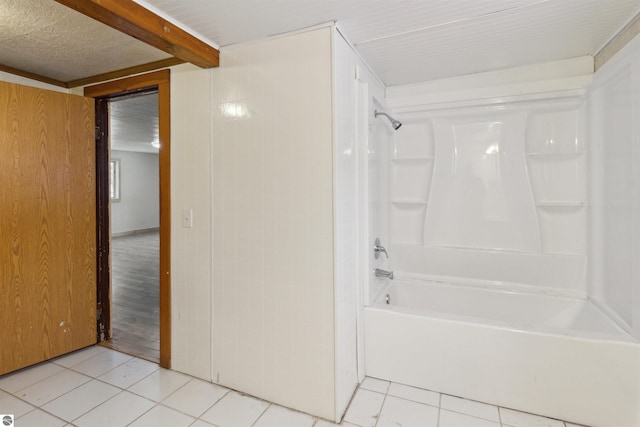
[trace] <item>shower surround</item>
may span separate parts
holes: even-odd
[[[385,289],[378,279],[370,278],[370,305],[364,309],[366,373],[372,376],[584,424],[600,426],[634,426],[640,424],[640,349],[633,308],[638,295],[632,260],[636,241],[640,241],[631,213],[637,206],[631,189],[638,179],[624,163],[640,160],[632,146],[633,136],[637,139],[638,106],[630,101],[640,75],[624,68],[637,68],[640,50],[636,41],[596,75],[594,85],[591,57],[405,87],[389,88],[386,97],[394,116],[404,124],[386,143],[392,148],[377,159],[388,166],[389,193],[374,198],[387,207],[389,232],[383,236],[396,277]],[[620,217],[628,233],[602,232]],[[627,279],[623,284],[598,281],[594,271],[602,277],[620,275]],[[616,213],[613,198],[624,211]],[[597,147],[597,158],[592,158],[591,147]],[[614,248],[621,243],[627,256]]]
[[[510,282],[564,294],[584,295],[586,208],[586,154],[584,136],[584,98],[563,98],[407,114],[401,116],[406,126],[396,132],[391,163],[390,218],[390,240],[397,270],[419,274],[466,277],[500,287],[499,282]],[[535,266],[536,275],[521,275],[526,266]]]

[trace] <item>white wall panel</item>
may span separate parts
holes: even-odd
[[[327,28],[224,48],[221,53],[221,66],[214,71],[214,177],[214,315],[213,378],[221,384],[293,408],[329,419],[335,417],[334,310],[334,224],[331,29]]]
[[[334,256],[335,274],[335,293],[336,373],[336,421],[341,419],[358,383],[357,350],[357,336],[358,318],[358,306],[363,302],[362,291],[370,273],[368,266],[363,266],[363,259],[368,259],[372,252],[373,240],[369,241],[368,230],[363,228],[367,222],[364,218],[367,214],[363,197],[365,189],[367,148],[368,122],[371,116],[368,106],[370,93],[382,98],[384,87],[368,70],[366,66],[349,44],[338,31],[334,29],[333,36],[335,148],[334,152],[335,252]],[[358,89],[366,85],[367,90],[366,100]],[[362,238],[362,232],[366,233],[366,243]],[[363,365],[360,373],[364,375]]]
[[[591,231],[590,250],[592,261],[590,265],[590,289],[594,298],[619,319],[636,338],[640,338],[640,269],[638,261],[640,254],[640,196],[638,192],[640,185],[640,152],[638,148],[640,141],[640,37],[637,37],[597,71],[590,97],[591,105],[591,129],[594,151],[590,165],[592,169],[591,192],[592,208],[589,226]]]
[[[211,301],[212,297],[211,262],[211,142],[211,107],[212,97],[211,70],[203,70],[191,65],[181,65],[171,69],[171,231],[171,264],[172,280],[171,284],[172,362],[172,369],[211,381]],[[182,223],[182,209],[193,209],[193,228],[183,228]]]

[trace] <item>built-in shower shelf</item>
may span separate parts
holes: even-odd
[[[586,154],[586,151],[578,151],[574,152],[534,152],[526,153],[527,156],[539,158],[560,159],[565,159],[576,158]]]
[[[427,201],[421,200],[392,200],[391,203],[397,205],[427,205]]]
[[[577,202],[573,203],[536,203],[536,206],[554,208],[577,208],[575,207],[582,208],[586,206],[587,205],[583,202]]]
[[[432,156],[421,156],[419,157],[396,157],[391,159],[392,162],[421,162],[430,161],[434,159],[434,157]]]

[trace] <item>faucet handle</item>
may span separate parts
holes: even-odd
[[[380,253],[384,253],[388,260],[389,256],[388,253],[384,247],[380,245],[380,239],[376,237],[374,244],[374,257],[375,259],[379,259],[380,255]]]

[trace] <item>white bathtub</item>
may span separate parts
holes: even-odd
[[[395,280],[373,305],[364,309],[365,333],[365,367],[367,375],[401,383],[591,426],[640,427],[640,345],[629,335],[588,301],[554,296],[508,292],[443,283],[405,280]],[[384,301],[388,293],[390,305]]]

